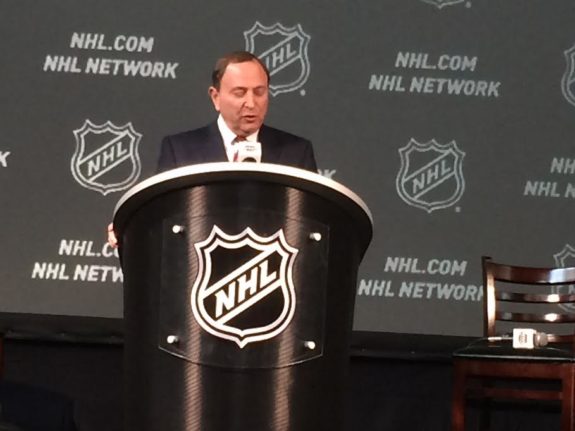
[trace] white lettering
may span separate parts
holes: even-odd
[[[8,157],[11,153],[8,151],[0,151],[0,165],[2,165],[2,167],[7,167],[7,159]]]
[[[374,90],[380,90],[382,85],[384,75],[378,75],[372,74],[370,80],[368,88],[370,90],[376,89]]]
[[[399,295],[399,297],[411,297],[413,289],[413,282],[408,282],[402,281],[400,288]]]
[[[145,38],[147,37],[129,36],[119,35],[121,36],[117,36],[114,42],[114,48],[116,51],[139,52],[144,52],[148,53],[152,52],[154,44],[154,37]]]
[[[93,241],[81,240],[61,240],[58,254],[68,256],[89,256],[87,257],[100,256],[93,251]]]
[[[419,273],[424,272],[418,268],[418,258],[414,258],[408,257],[409,258],[399,257],[387,257],[384,269],[385,272],[390,272]]]
[[[140,61],[134,60],[112,59],[88,58],[85,69],[85,73],[90,74],[118,75],[148,78],[158,78],[165,79],[169,78],[173,79],[177,79],[176,70],[179,64],[170,62],[166,63],[162,62]]]
[[[288,65],[297,54],[297,50],[293,49],[290,40],[274,47],[271,51],[269,50],[262,54],[260,57],[266,65],[270,71],[272,75],[276,72],[282,69]]]
[[[319,174],[324,177],[332,179],[333,177],[337,171],[336,169],[318,169],[318,174]]]
[[[467,71],[474,72],[477,66],[478,61],[478,57],[472,57],[456,55],[448,55],[446,54],[440,55],[436,65],[431,61],[428,53],[398,52],[395,62],[395,68],[402,68],[421,69],[432,70],[439,69],[439,70],[462,71]]]
[[[452,56],[446,55],[440,55],[438,63],[438,67],[440,70],[461,71],[468,71],[473,72],[476,68],[478,60],[478,57],[459,56],[459,55]]]
[[[524,196],[535,196],[542,197],[540,196],[553,197],[558,197],[560,196],[557,190],[557,183],[548,181],[534,181],[528,180],[525,185],[524,192]]]
[[[169,62],[170,63],[166,63],[166,70],[165,70],[163,78],[168,78],[176,79],[176,72],[175,74],[176,69],[179,65],[179,63],[175,63]]]
[[[275,271],[270,274],[268,272],[268,261],[266,260],[259,265],[260,271],[260,289],[264,288],[271,284],[274,281],[278,279],[277,271]]]
[[[101,255],[107,258],[111,257],[115,257],[117,258],[119,257],[119,253],[117,248],[113,248],[110,244],[106,242],[103,246],[101,251]]]
[[[360,285],[358,289],[358,295],[371,296],[377,296],[394,297],[396,293],[391,290],[391,280],[367,280],[362,279],[360,282]]]
[[[427,269],[428,274],[455,275],[464,276],[467,264],[467,261],[458,262],[458,261],[445,260],[431,259],[428,264]]]
[[[560,158],[554,157],[551,164],[550,173],[565,174],[569,174],[571,175],[575,173],[575,159],[565,158]]]
[[[500,82],[489,81],[482,81],[458,79],[434,78],[430,77],[413,77],[408,90],[413,93],[437,94],[460,95],[480,97],[499,97],[499,90]]]
[[[80,73],[81,69],[77,66],[78,58],[74,56],[55,56],[47,55],[44,62],[43,71],[58,72],[76,73]]]
[[[254,267],[250,272],[250,276],[248,280],[247,274],[242,274],[238,279],[238,291],[239,293],[238,298],[238,302],[243,302],[246,298],[246,292],[248,297],[253,296],[256,292],[258,288],[258,268]]]
[[[129,150],[125,147],[130,144],[121,139],[122,135],[94,152],[90,155],[90,159],[86,161],[87,167],[87,176],[90,177],[97,174],[102,171],[105,171],[109,166],[116,165],[129,157]]]
[[[32,279],[60,280],[68,280],[69,277],[66,273],[66,264],[62,263],[42,262],[43,263],[35,262],[32,273]]]
[[[93,265],[83,264],[85,265],[78,264],[75,268],[73,279],[75,281],[102,282],[106,282],[110,281],[115,283],[119,282],[123,282],[123,274],[121,268],[113,266],[103,265]]]
[[[222,289],[215,294],[216,298],[216,303],[215,316],[220,317],[224,312],[223,308],[225,307],[226,311],[231,309],[235,306],[235,302],[236,282],[234,281],[228,285],[228,289],[227,293]]]
[[[70,48],[81,49],[89,49],[93,50],[97,49],[100,50],[105,50],[109,48],[104,44],[105,34],[89,33],[80,33],[74,32],[72,36],[70,44]]]
[[[266,288],[274,288],[274,284],[278,279],[278,275],[277,271],[269,272],[268,261],[266,259],[257,266],[252,268],[249,273],[249,278],[247,273],[242,274],[238,279],[231,282],[227,285],[227,293],[222,287],[215,295],[216,299],[215,310],[215,316],[220,318],[224,311],[225,307],[225,312],[244,302],[255,295],[260,291]]]
[[[370,82],[368,88],[370,90],[393,91],[400,92],[404,92],[405,89],[402,83],[403,77],[398,75],[371,75]]]

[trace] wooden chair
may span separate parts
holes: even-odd
[[[575,268],[535,268],[506,265],[493,262],[490,257],[482,257],[484,291],[484,338],[454,353],[454,374],[452,406],[452,431],[464,431],[466,398],[482,399],[484,410],[481,415],[483,426],[489,423],[488,406],[492,400],[555,400],[561,403],[561,431],[574,431],[575,361],[573,346],[575,339],[575,311],[569,311],[568,303],[575,304],[575,293],[571,294],[570,285],[575,284]],[[531,349],[514,349],[509,335],[513,327],[530,328],[546,333],[549,344]],[[541,380],[561,382],[555,390],[541,384]],[[539,385],[528,385],[538,380]]]

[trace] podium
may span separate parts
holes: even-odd
[[[175,169],[149,178],[129,190],[116,205],[114,219],[124,276],[124,313],[125,335],[124,368],[125,390],[125,429],[143,431],[215,431],[344,430],[345,390],[358,266],[372,238],[372,220],[368,207],[353,192],[334,181],[301,169],[269,164],[212,163]]]

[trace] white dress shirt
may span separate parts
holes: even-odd
[[[233,162],[236,151],[235,147],[237,135],[228,127],[221,115],[219,115],[217,121],[218,128],[222,137],[227,157],[229,162]],[[258,134],[259,130],[243,139],[252,142],[257,142]]]

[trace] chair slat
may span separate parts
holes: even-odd
[[[557,294],[553,293],[547,294],[520,293],[516,292],[496,292],[495,296],[498,301],[523,303],[521,302],[532,303],[546,303],[550,304],[569,303],[575,303],[575,294]]]
[[[482,398],[505,399],[517,399],[540,400],[562,400],[562,395],[560,392],[548,390],[540,390],[518,389],[494,387],[478,387],[478,388],[469,388],[467,395],[472,398]]]
[[[486,265],[496,280],[512,283],[537,284],[568,284],[574,282],[575,278],[575,267],[557,268],[542,268],[501,265],[490,262]]]
[[[517,322],[542,323],[575,323],[575,314],[539,313],[541,314],[532,313],[504,312],[496,312],[495,319],[500,321]]]
[[[565,335],[552,334],[548,334],[547,336],[549,343],[574,344],[575,340],[575,339],[573,334]]]

